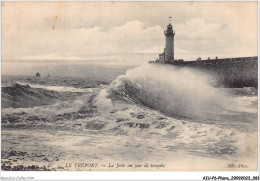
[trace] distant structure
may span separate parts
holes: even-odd
[[[159,54],[159,58],[155,61],[150,61],[150,63],[160,63],[172,65],[180,67],[191,67],[210,74],[217,80],[216,86],[233,87],[256,87],[257,89],[258,83],[258,56],[248,57],[223,58],[214,57],[212,60],[209,56],[206,60],[202,60],[199,56],[195,61],[185,61],[182,59],[177,59],[179,60],[174,59],[174,40],[175,32],[170,22],[167,29],[164,33],[166,39],[166,43],[164,51],[162,54]],[[169,21],[171,21],[171,17],[169,17]]]
[[[171,24],[170,22],[168,26],[167,25],[167,29],[164,33],[166,38],[166,43],[164,51],[162,54],[159,54],[159,62],[163,63],[167,63],[175,61],[174,60],[174,39],[175,33]],[[169,17],[169,21],[171,21],[172,17]]]
[[[40,77],[40,73],[38,71],[36,74],[36,77]]]

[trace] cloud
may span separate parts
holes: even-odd
[[[92,62],[99,62],[107,63],[110,56],[105,56],[93,59],[93,54],[97,57],[99,55],[139,53],[158,53],[162,52],[165,45],[165,38],[163,32],[168,22],[167,17],[173,15],[173,26],[176,32],[175,41],[175,52],[177,58],[194,59],[198,56],[206,57],[211,56],[248,56],[257,55],[257,2],[5,2],[5,6],[2,10],[2,59],[5,61],[12,59],[23,61],[28,60],[68,60]],[[140,61],[140,57],[133,61],[129,57],[125,59],[119,56],[118,60],[113,60],[114,62],[118,61],[119,63],[125,60],[130,64],[135,64]],[[113,58],[117,59],[118,55]]]
[[[206,19],[197,17],[198,18],[193,18],[188,21],[184,23],[179,24],[175,26],[176,33],[175,40],[176,49],[176,54],[180,53],[179,56],[186,53],[190,54],[192,53],[198,57],[208,58],[206,57],[208,56],[230,57],[235,56],[235,57],[242,56],[253,56],[257,55],[257,32],[251,32],[246,25],[242,22],[230,23],[226,24],[222,22],[206,22]]]
[[[80,60],[81,59],[85,56],[95,54],[122,53],[141,53],[154,52],[154,49],[162,49],[162,45],[159,45],[163,38],[163,29],[157,25],[153,27],[146,27],[141,21],[131,21],[121,26],[117,26],[104,30],[100,27],[96,26],[92,28],[80,28],[65,30],[60,30],[58,26],[56,26],[55,30],[51,29],[42,32],[38,31],[30,31],[20,32],[16,37],[12,37],[12,41],[5,45],[5,52],[10,53],[10,55],[20,55],[13,58],[26,59],[32,59],[35,57],[42,59],[50,58],[59,59],[63,56],[65,60],[68,57],[73,57]],[[82,57],[78,57],[75,55],[81,55]],[[5,39],[4,42],[9,41]]]

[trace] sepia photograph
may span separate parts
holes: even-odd
[[[53,1],[9,2],[1,1],[1,8],[1,171],[191,171],[258,171],[258,1],[185,2],[157,1],[135,2],[105,1],[57,2]]]

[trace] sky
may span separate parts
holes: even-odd
[[[37,67],[53,67],[63,65],[72,66],[103,65],[101,66],[139,65],[158,58],[158,54],[163,52],[165,45],[164,31],[169,22],[167,17],[171,16],[175,37],[174,42],[176,59],[193,60],[199,57],[205,59],[209,57],[226,57],[257,56],[258,35],[257,30],[257,2],[2,2],[2,74],[23,74],[36,72]]]

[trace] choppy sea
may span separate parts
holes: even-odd
[[[144,65],[139,67],[128,70],[124,75],[120,75],[113,81],[95,80],[84,77],[46,77],[24,76],[2,76],[1,99],[2,155],[1,165],[3,170],[111,170],[115,169],[122,170],[232,170],[257,170],[257,139],[258,127],[257,118],[258,114],[257,105],[258,96],[256,88],[217,88],[213,86],[214,82],[209,76],[188,68],[178,68],[161,65]],[[140,168],[128,167],[116,168],[118,164],[143,164],[147,163],[161,166],[150,168]],[[68,167],[68,163],[96,163],[96,167],[88,165]],[[242,169],[238,167],[240,163],[248,166]],[[229,164],[235,164],[236,168],[229,168]]]

